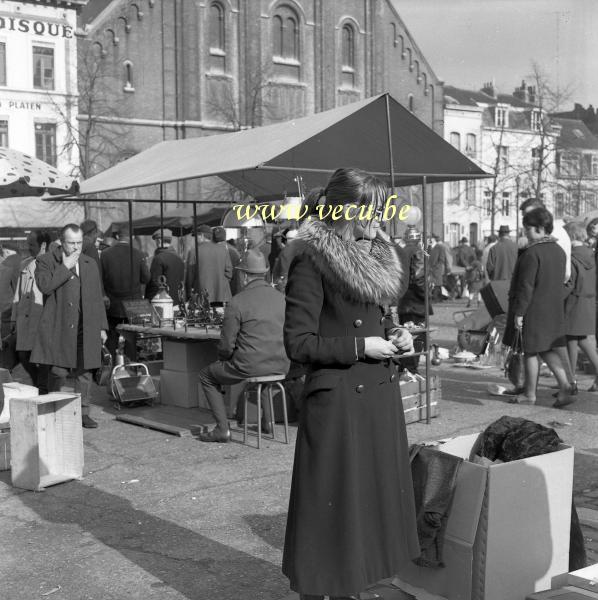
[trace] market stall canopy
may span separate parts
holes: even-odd
[[[183,215],[171,215],[167,214],[163,216],[162,227],[170,229],[175,236],[179,237],[191,233],[193,229],[193,216]],[[151,235],[161,227],[161,219],[159,214],[133,220],[132,225],[134,235]],[[197,217],[197,225],[206,224],[212,226],[219,225],[222,218],[226,210],[225,208],[212,208],[206,211],[198,212]],[[128,221],[113,222],[106,230],[104,235],[109,237],[123,225],[129,226]]]
[[[490,176],[457,150],[389,95],[383,94],[365,100],[290,121],[232,133],[162,142],[83,182],[81,186],[81,194],[91,194],[146,186],[216,175],[257,199],[278,199],[285,191],[292,192],[294,175],[301,175],[307,188],[323,185],[331,173],[340,166],[357,167],[385,178],[390,183],[389,139],[387,113],[390,119],[395,184],[399,186],[420,184],[424,175],[429,183],[486,177]]]
[[[30,196],[73,194],[78,193],[79,185],[76,179],[61,173],[53,166],[19,151],[5,147],[0,147],[0,198],[12,198]]]

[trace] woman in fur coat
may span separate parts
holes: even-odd
[[[298,431],[282,569],[303,600],[352,597],[369,585],[397,573],[401,564],[419,555],[413,492],[406,431],[397,370],[392,359],[413,348],[410,334],[405,329],[394,333],[393,343],[386,338],[392,325],[385,316],[383,304],[397,298],[407,281],[393,246],[378,235],[380,215],[387,191],[376,178],[354,169],[339,169],[333,174],[321,200],[321,217],[333,206],[372,205],[377,217],[366,221],[339,219],[310,220],[302,225],[299,236],[305,247],[291,265],[286,292],[285,345],[290,360],[306,365],[308,369]]]

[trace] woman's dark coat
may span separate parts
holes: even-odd
[[[518,258],[513,275],[509,292],[509,307],[503,343],[507,345],[513,345],[515,337],[514,316],[523,316],[523,350],[530,354],[547,351],[555,347],[565,345],[565,325],[564,302],[566,291],[564,284],[566,255],[553,237],[547,237],[534,242],[524,249]]]
[[[87,370],[101,367],[101,343],[100,331],[108,329],[100,281],[98,266],[93,259],[83,254],[79,258],[79,276],[74,274],[62,264],[62,249],[58,247],[52,251],[38,257],[35,275],[37,286],[44,295],[44,307],[40,321],[38,334],[31,357],[31,362],[69,368],[81,366]],[[81,315],[83,327],[83,365],[77,365],[77,340],[80,299],[82,311]]]
[[[282,570],[290,580],[291,588],[304,594],[348,595],[357,593],[368,585],[396,573],[400,564],[419,555],[412,482],[405,425],[397,371],[393,362],[364,359],[364,337],[385,335],[386,320],[382,304],[398,296],[405,279],[393,247],[380,240],[374,240],[370,253],[360,242],[344,242],[322,223],[314,222],[302,226],[298,239],[305,240],[305,249],[291,264],[286,292],[285,345],[289,358],[308,367],[296,447]]]
[[[571,290],[565,301],[566,334],[573,336],[586,336],[595,334],[596,318],[596,267],[593,250],[586,246],[572,246],[571,261],[572,265],[570,282],[568,286]]]

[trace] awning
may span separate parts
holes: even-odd
[[[322,185],[337,167],[357,167],[384,178],[390,183],[389,141],[386,97],[388,96],[388,115],[390,119],[395,184],[399,186],[420,184],[424,175],[429,183],[491,177],[390,96],[384,94],[292,121],[232,133],[162,142],[81,183],[81,194],[92,194],[213,176],[218,176],[257,199],[278,199],[285,191],[294,192],[293,177],[301,174],[306,189]]]

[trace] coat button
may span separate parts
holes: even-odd
[[[354,389],[359,393],[362,393],[364,389],[364,385],[360,384]]]
[[[393,373],[390,378],[390,380],[391,382],[395,380],[396,378],[396,374]]]
[[[380,318],[380,324],[384,324],[386,321],[386,317],[384,316]]]
[[[70,301],[68,304],[69,307],[72,307],[73,305],[72,301],[71,303]]]
[[[357,328],[362,326],[363,322],[361,319],[356,319],[353,323],[354,327],[356,327]]]
[[[70,324],[69,326],[71,329],[74,328],[74,324]]]

